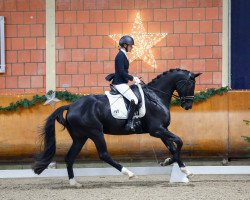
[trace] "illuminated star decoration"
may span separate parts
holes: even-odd
[[[168,33],[146,33],[145,29],[143,26],[142,21],[140,15],[140,13],[138,12],[135,19],[133,26],[132,31],[129,35],[134,38],[135,44],[133,49],[129,58],[130,63],[134,61],[135,59],[139,58],[151,66],[155,68],[157,67],[156,64],[153,53],[151,49],[152,47],[164,38],[167,34]],[[114,34],[108,36],[110,37],[119,44],[119,41],[123,34]]]
[[[48,105],[48,104],[52,107],[50,108],[54,108],[56,102],[57,102],[61,101],[55,97],[55,93],[56,94],[54,91],[53,93],[49,95],[50,94],[47,94],[45,95],[47,99],[45,103],[44,104],[44,105]]]

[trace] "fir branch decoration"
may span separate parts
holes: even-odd
[[[45,95],[39,96],[40,95],[36,95],[30,100],[29,100],[25,98],[18,101],[14,103],[13,102],[9,104],[9,106],[4,107],[0,106],[0,111],[15,111],[19,108],[29,108],[39,103],[45,102],[46,101],[46,97]],[[200,93],[196,94],[194,98],[194,102],[200,102],[204,101],[213,96],[218,94],[221,95],[229,91],[228,87],[221,87],[223,88],[215,89],[209,89],[206,91],[198,92]],[[60,91],[56,92],[56,98],[57,98],[61,100],[65,100],[69,102],[73,102],[82,97],[83,96],[88,95],[86,94],[81,95],[79,94],[73,94],[67,91]],[[171,103],[171,105],[180,105],[180,101],[178,100],[173,100]],[[48,94],[52,94],[53,91],[49,91]]]
[[[20,100],[15,103],[10,103],[9,106],[4,107],[0,106],[0,111],[15,111],[19,108],[28,108],[35,105],[39,103],[45,102],[46,101],[46,97],[45,95],[39,96],[40,95],[36,95],[30,100],[29,100],[25,98]],[[82,96],[85,96],[83,95],[73,94],[67,91],[59,91],[57,92],[56,93],[56,97],[61,100],[65,100],[69,102],[73,102],[78,99]],[[52,94],[53,91],[49,91],[48,94]]]

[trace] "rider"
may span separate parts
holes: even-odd
[[[131,89],[130,88],[128,84],[128,81],[133,81],[137,84],[139,84],[141,80],[137,77],[130,76],[128,71],[129,67],[129,62],[127,56],[127,52],[131,52],[132,49],[134,44],[134,40],[131,36],[127,35],[125,35],[120,38],[119,44],[120,48],[118,54],[116,55],[115,62],[115,75],[113,79],[112,83],[117,90],[126,98],[130,101],[130,103],[128,111],[128,116],[127,123],[125,127],[126,131],[133,131],[135,130],[133,122],[133,118],[135,111],[136,108],[138,104],[138,99]]]

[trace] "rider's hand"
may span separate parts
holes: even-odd
[[[137,84],[141,83],[140,79],[138,77],[134,77],[133,80],[135,83],[136,84]]]

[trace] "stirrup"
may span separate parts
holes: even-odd
[[[133,126],[136,128],[141,126],[141,122],[139,118],[137,117],[133,117]]]
[[[125,126],[125,130],[127,131],[131,131],[134,132],[135,131],[135,127],[133,121],[129,121]]]

